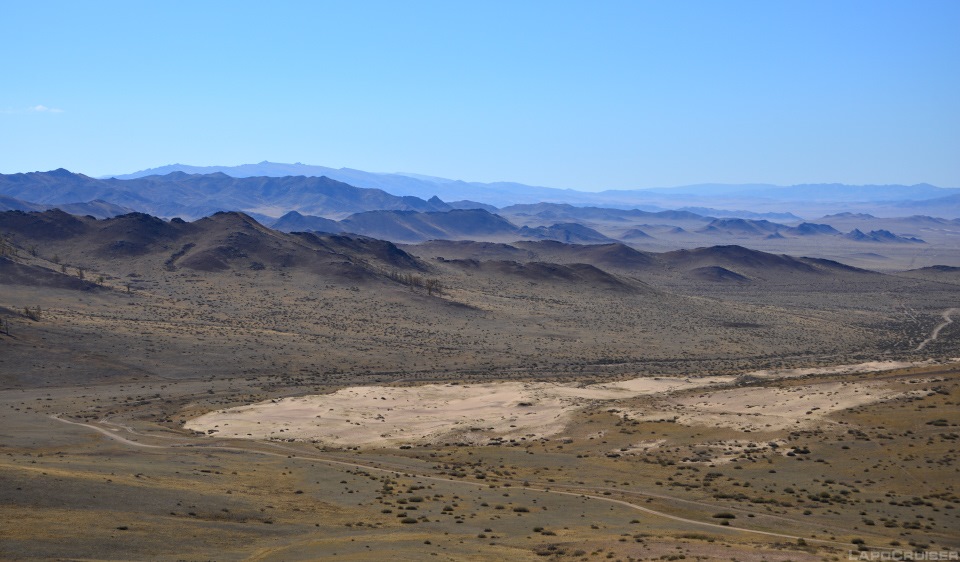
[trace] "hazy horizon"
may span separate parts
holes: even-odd
[[[196,165],[179,162],[146,167],[141,169],[96,175],[79,170],[68,169],[62,166],[44,170],[27,170],[16,172],[0,172],[0,174],[33,173],[43,173],[62,168],[72,173],[77,173],[98,179],[122,178],[121,176],[142,172],[180,166],[192,168],[233,168],[267,163],[288,166],[297,166],[322,167],[340,170],[360,171],[380,175],[394,175],[437,180],[449,180],[458,182],[492,184],[499,183],[519,183],[508,178],[490,181],[480,181],[469,178],[436,176],[409,171],[374,171],[348,167],[335,167],[321,164],[262,161],[250,162],[233,165],[209,164]],[[559,188],[551,185],[538,185],[522,184],[531,187],[562,189],[590,193],[597,193],[603,191],[630,191],[667,190],[706,186],[729,187],[792,187],[808,185],[813,186],[843,185],[851,187],[874,187],[897,186],[909,187],[928,186],[947,190],[960,189],[960,187],[949,185],[939,185],[928,182],[918,182],[909,184],[889,183],[851,184],[839,182],[825,181],[823,182],[808,182],[793,184],[780,184],[761,182],[744,182],[740,183],[720,182],[705,182],[689,184],[647,186],[631,188],[589,189],[573,186]],[[161,174],[170,173],[161,171]]]

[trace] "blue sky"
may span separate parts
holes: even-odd
[[[589,190],[637,188],[705,183],[921,183],[960,188],[960,1],[651,2],[349,1],[337,2],[58,2],[3,0],[4,31],[0,53],[0,174],[64,168],[96,176],[170,164],[231,165],[269,160],[388,172],[404,171],[475,181],[509,181]]]

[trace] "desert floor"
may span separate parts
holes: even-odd
[[[852,551],[960,550],[960,361],[957,281],[840,271],[801,279],[796,272],[773,272],[748,284],[716,284],[668,271],[615,272],[541,264],[429,261],[420,274],[443,281],[439,295],[376,275],[356,276],[302,267],[239,267],[207,272],[163,265],[168,253],[116,260],[66,241],[17,262],[52,271],[82,263],[97,286],[0,284],[0,511],[0,558],[30,560],[313,560],[318,559],[557,560],[644,559],[844,560]]]

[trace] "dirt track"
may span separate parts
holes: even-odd
[[[949,308],[943,312],[942,317],[944,321],[935,327],[930,336],[921,342],[915,350],[919,351],[925,348],[927,344],[937,340],[942,329],[953,323],[952,315],[960,312],[960,308]]]
[[[626,500],[596,495],[605,492],[601,489],[593,490],[592,494],[589,487],[581,491],[567,491],[550,488],[525,485],[518,485],[513,488],[540,493],[586,498],[627,507],[644,513],[706,528],[727,531],[733,531],[792,540],[803,540],[820,544],[848,546],[846,542],[812,538],[740,527],[732,527],[678,516],[641,506]],[[91,424],[67,420],[56,416],[49,417],[65,423],[86,427],[98,432],[109,438],[129,446],[154,449],[177,448],[215,449],[221,451],[233,451],[287,458],[291,457],[291,453],[278,453],[252,448],[200,443],[191,444],[185,443],[174,445],[153,445],[131,440],[117,434],[113,431]],[[307,454],[282,446],[276,446],[294,453],[298,458],[354,468],[387,473],[395,473],[397,469],[332,459],[322,456]],[[414,474],[418,478],[475,488],[487,486],[485,484],[469,482],[424,474]],[[684,502],[684,500],[658,494],[650,494],[655,497]],[[720,506],[710,506],[714,509],[720,509]],[[641,492],[633,495],[646,495]],[[791,522],[803,525],[800,521]]]

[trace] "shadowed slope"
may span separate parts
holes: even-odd
[[[356,236],[320,236],[312,234],[286,234],[267,228],[245,214],[232,212],[218,213],[191,223],[176,219],[168,222],[145,214],[135,213],[104,220],[75,217],[56,210],[39,213],[0,212],[0,231],[9,235],[19,242],[36,244],[42,256],[60,256],[69,262],[90,264],[125,263],[130,269],[159,268],[170,270],[185,269],[205,272],[299,268],[319,274],[352,279],[378,277],[387,269],[427,269],[417,259],[388,242]]]
[[[353,215],[339,223],[343,230],[368,236],[402,242],[419,242],[432,239],[455,239],[511,235],[517,233],[517,227],[502,217],[482,209],[470,209],[441,212],[384,211],[370,211]]]
[[[83,280],[78,277],[27,264],[19,263],[7,257],[0,257],[0,285],[20,285],[49,288],[75,290],[94,290],[100,288],[94,283]]]

